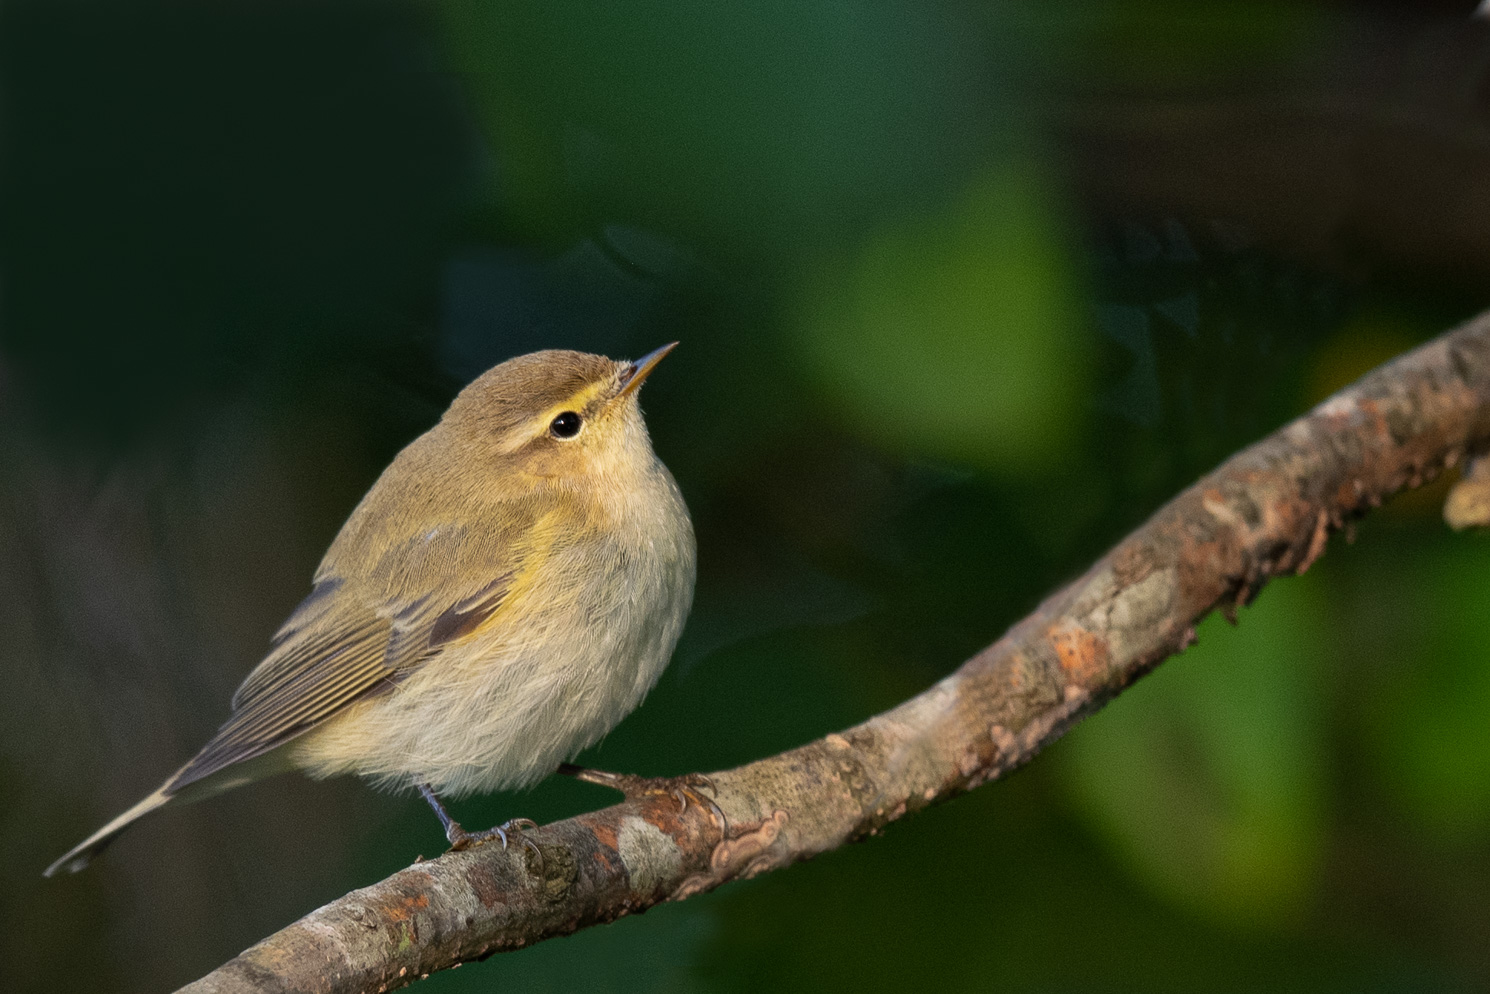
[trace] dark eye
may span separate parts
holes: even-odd
[[[580,415],[571,411],[567,411],[556,416],[550,425],[550,432],[555,437],[565,439],[574,437],[580,430],[582,423]]]

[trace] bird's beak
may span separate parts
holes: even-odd
[[[673,342],[658,348],[632,363],[632,372],[616,395],[616,399],[622,398],[636,390],[661,360],[677,346],[679,342]]]

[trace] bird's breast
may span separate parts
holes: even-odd
[[[305,740],[301,762],[314,774],[355,772],[397,787],[418,780],[451,795],[530,785],[605,735],[640,702],[659,677],[674,650],[691,602],[695,570],[694,538],[685,506],[669,474],[659,468],[635,493],[608,506],[603,527],[562,529],[534,570],[487,624],[465,641],[444,648],[420,666],[391,693],[368,699]]]

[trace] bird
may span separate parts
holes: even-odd
[[[274,635],[268,653],[234,693],[229,718],[205,746],[156,790],[60,857],[44,873],[80,870],[135,821],[168,805],[199,801],[265,777],[298,768],[313,778],[355,774],[376,787],[419,791],[438,815],[453,849],[534,829],[532,821],[518,818],[484,832],[466,832],[446,811],[440,799],[530,786],[558,770],[633,793],[670,791],[685,806],[708,781],[698,775],[666,781],[586,770],[569,763],[641,704],[673,654],[693,599],[697,549],[689,512],[675,480],[654,452],[638,401],[638,388],[677,342],[630,362],[569,350],[546,350],[512,358],[488,370],[460,391],[437,424],[401,450],[350,514],[315,571],[311,591]]]

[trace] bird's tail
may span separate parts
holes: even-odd
[[[136,820],[170,802],[174,797],[162,787],[105,825],[62,856],[44,871],[45,876],[50,877],[62,870],[77,872],[86,867],[91,860],[101,852],[120,834]]]
[[[182,784],[179,780],[191,764],[184,766],[157,790],[115,818],[62,856],[43,872],[49,878],[62,870],[77,872],[83,869],[119,835],[140,818],[168,804],[189,804],[208,798],[262,778],[280,773],[292,768],[290,758],[284,749],[276,749],[254,758],[229,765],[202,778]]]

